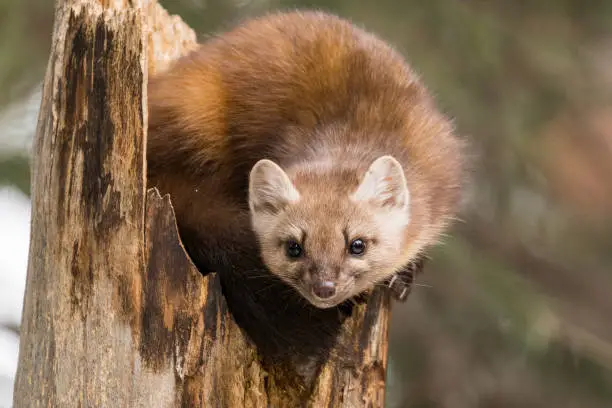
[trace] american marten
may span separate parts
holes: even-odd
[[[277,351],[316,349],[333,327],[345,302],[386,280],[422,255],[427,246],[435,244],[459,208],[463,168],[462,141],[456,136],[451,121],[437,110],[427,90],[399,53],[377,37],[336,16],[316,11],[275,12],[245,22],[228,32],[212,37],[149,82],[148,184],[171,196],[181,237],[191,259],[202,273],[218,271],[231,312],[255,339]]]

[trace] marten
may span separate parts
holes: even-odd
[[[166,71],[150,79],[148,90],[149,123],[147,148],[148,184],[169,195],[175,210],[180,237],[192,261],[203,274],[217,271],[231,312],[260,348],[274,355],[319,353],[333,342],[333,335],[351,300],[393,276],[424,253],[451,224],[460,205],[463,171],[463,141],[457,136],[452,121],[439,111],[425,86],[401,55],[383,40],[343,18],[320,11],[273,12],[244,22],[227,32],[213,36]]]

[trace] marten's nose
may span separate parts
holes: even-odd
[[[312,291],[315,296],[320,299],[328,299],[334,296],[336,292],[336,286],[334,282],[325,280],[323,280],[314,283],[312,287]]]

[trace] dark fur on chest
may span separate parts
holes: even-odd
[[[265,360],[273,362],[290,362],[294,365],[309,364],[326,359],[330,350],[334,345],[342,323],[352,313],[353,301],[348,301],[340,306],[328,309],[320,309],[313,306],[291,287],[269,272],[257,254],[253,253],[250,258],[225,259],[222,265],[216,265],[216,271],[220,276],[224,296],[228,304],[229,309],[235,320],[255,344]],[[195,232],[187,229],[181,229],[181,238],[189,255],[196,266],[203,275],[211,272],[205,262],[204,250]]]

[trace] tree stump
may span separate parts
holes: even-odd
[[[153,189],[146,191],[146,181],[147,75],[167,68],[170,62],[195,47],[195,34],[177,17],[171,16],[153,0],[57,0],[52,49],[47,70],[33,151],[31,239],[14,407],[82,407],[382,407],[384,401],[389,309],[389,294],[378,289],[345,320],[338,338],[338,350],[316,370],[317,375],[309,384],[297,384],[284,378],[282,369],[264,366],[257,350],[229,313],[216,275],[201,276],[190,261],[179,240],[170,199]]]

